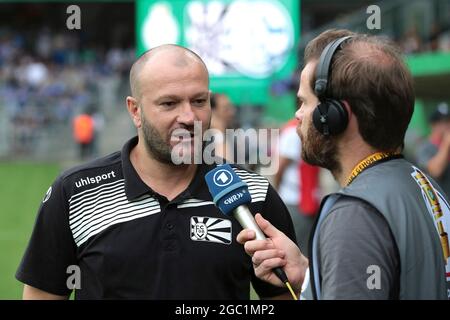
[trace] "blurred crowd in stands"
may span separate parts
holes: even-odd
[[[70,125],[72,118],[77,114],[84,112],[99,113],[99,85],[104,78],[118,76],[127,83],[129,69],[135,57],[134,48],[105,47],[85,47],[78,33],[55,33],[48,29],[32,30],[18,32],[0,26],[0,106],[12,123],[12,152],[16,154],[26,154],[32,150],[36,138],[41,128],[48,128],[55,124]]]
[[[424,52],[446,51],[450,51],[450,24],[444,27],[437,23],[434,23],[431,28],[429,35],[425,36],[421,35],[416,26],[410,27],[405,33],[398,41],[399,44],[405,54],[412,54]]]
[[[56,124],[70,125],[73,118],[80,113],[99,114],[103,112],[99,97],[99,87],[105,80],[116,77],[124,88],[128,90],[128,73],[135,56],[135,48],[126,48],[116,45],[94,44],[84,41],[82,33],[67,32],[55,32],[46,27],[33,30],[16,31],[11,28],[0,26],[0,109],[2,116],[6,116],[10,125],[10,153],[18,155],[32,153],[35,139],[43,128],[47,130]],[[428,36],[421,35],[417,28],[413,27],[397,40],[406,54],[411,54],[429,51],[450,51],[450,26],[445,27],[435,24]],[[292,78],[274,83],[272,87],[272,94],[283,94],[287,91],[295,92],[298,87],[298,74],[294,73]],[[122,101],[124,89],[108,93],[116,95],[113,100]]]

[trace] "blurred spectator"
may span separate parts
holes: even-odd
[[[405,34],[401,40],[400,39],[400,44],[405,54],[410,54],[420,52],[422,49],[422,41],[416,27],[413,25]]]
[[[93,121],[94,125],[94,129],[93,148],[93,155],[96,156],[100,153],[100,150],[99,141],[101,133],[104,129],[105,121],[103,114],[97,110],[94,110],[92,114]]]
[[[226,141],[226,129],[232,128],[234,124],[235,108],[227,95],[218,93],[211,94],[210,102],[211,100],[211,108],[212,112],[210,129],[218,129],[218,134],[214,135],[215,151],[215,156],[223,158],[229,160],[234,160],[232,156],[233,154],[232,148],[234,147],[234,144],[229,141]]]
[[[73,120],[73,137],[79,148],[79,154],[80,160],[84,160],[88,159],[92,156],[93,152],[94,136],[95,132],[94,125],[94,119],[91,115],[87,113],[83,113],[76,116]]]
[[[440,103],[437,108],[432,114],[430,118],[431,126],[431,133],[429,139],[418,148],[417,155],[417,163],[433,177],[443,189],[446,194],[450,196],[450,111],[447,103]]]
[[[428,44],[429,50],[434,51],[440,50],[439,49],[439,44],[440,36],[442,32],[440,25],[436,22],[434,23],[433,23],[428,41]]]

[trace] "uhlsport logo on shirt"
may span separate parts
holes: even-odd
[[[111,172],[95,176],[96,177],[88,177],[82,178],[78,181],[75,182],[75,186],[78,188],[79,188],[93,184],[99,184],[101,181],[110,179],[113,178],[111,177],[116,178],[115,172],[112,169]]]
[[[229,220],[217,218],[193,216],[190,220],[191,222],[191,230],[190,235],[192,240],[196,241],[217,242],[215,243],[230,244],[231,242],[232,230],[231,221]]]

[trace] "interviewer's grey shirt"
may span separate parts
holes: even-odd
[[[374,207],[363,201],[355,198],[343,198],[338,201],[328,216],[324,220],[320,230],[319,239],[319,249],[320,269],[322,285],[322,299],[398,299],[400,276],[400,260],[396,243],[386,220]],[[373,278],[369,279],[374,273],[369,267],[378,265],[380,272],[380,289],[369,289],[368,282],[374,284]]]

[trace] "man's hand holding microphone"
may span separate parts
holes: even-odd
[[[252,260],[256,276],[261,279],[277,286],[284,286],[280,279],[274,274],[273,269],[278,267],[283,269],[295,291],[299,294],[308,266],[308,260],[301,252],[297,245],[258,213],[255,217],[256,223],[267,237],[267,240],[256,240],[254,231],[250,229],[245,229],[240,232],[237,237],[237,241],[244,245],[246,253],[252,256]]]

